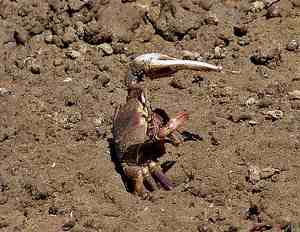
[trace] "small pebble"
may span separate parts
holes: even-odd
[[[282,60],[281,53],[282,51],[278,48],[273,48],[275,49],[263,50],[259,49],[255,51],[253,55],[250,58],[251,62],[256,65],[264,65],[268,67],[273,69],[277,66],[281,64],[280,63]]]
[[[251,97],[247,99],[246,104],[248,106],[253,105],[257,103],[257,100],[253,97]]]
[[[261,66],[259,66],[256,68],[256,72],[260,75],[259,76],[263,78],[268,79],[271,77],[269,73],[269,69],[265,67]]]
[[[294,7],[300,7],[300,0],[291,0],[292,3]]]
[[[253,115],[252,113],[243,112],[241,113],[234,113],[230,115],[228,119],[236,123],[238,123],[244,121],[252,120],[254,116]]]
[[[267,12],[266,17],[269,18],[281,17],[280,9],[277,5],[274,5],[270,6],[267,10]]]
[[[87,1],[75,0],[71,1],[70,0],[69,6],[71,10],[75,12],[78,11],[83,8],[83,7]]]
[[[248,27],[247,26],[242,24],[243,25],[237,25],[233,27],[234,31],[234,35],[240,37],[244,36],[246,35],[248,31]]]
[[[286,47],[287,50],[290,51],[295,51],[299,48],[299,44],[297,40],[292,40],[290,41],[289,41]]]
[[[214,2],[213,0],[199,0],[197,1],[199,5],[202,9],[209,11],[207,10],[210,10]]]
[[[98,127],[99,127],[103,124],[104,120],[104,115],[99,115],[96,119],[95,117],[94,124]]]
[[[251,126],[254,126],[258,124],[258,122],[254,120],[249,120],[248,124]]]
[[[38,64],[32,63],[30,66],[30,71],[34,74],[40,74],[41,70],[40,66]]]
[[[262,1],[256,1],[254,2],[253,2],[250,10],[254,13],[255,13],[259,12],[265,8],[265,3]]]
[[[169,84],[174,88],[182,90],[182,89],[186,89],[187,87],[187,85],[179,79],[175,78],[171,80]]]
[[[250,44],[250,39],[248,37],[244,36],[237,39],[239,40],[237,41],[238,45],[242,46],[246,46]]]
[[[11,91],[5,88],[0,88],[0,95],[1,97],[11,95],[13,94],[13,91]]]
[[[225,0],[223,1],[222,1],[225,7],[226,6],[228,8],[235,8],[236,9],[240,7],[238,7],[240,3],[240,1],[234,0]]]
[[[288,93],[289,97],[289,99],[293,100],[298,99],[300,99],[300,90],[295,90],[293,91]]]
[[[75,221],[71,220],[73,221],[66,222],[62,227],[63,232],[64,231],[68,231],[72,229],[75,225]]]
[[[85,28],[84,28],[85,26],[83,22],[79,21],[78,20],[75,24],[76,33],[78,37],[82,38],[84,36],[85,32]]]
[[[243,121],[252,120],[253,116],[251,113],[243,113],[239,115],[237,119],[237,122]]]
[[[202,225],[198,225],[197,228],[198,232],[213,232],[214,230],[210,227],[208,226],[210,225],[203,224]]]
[[[20,30],[16,30],[14,33],[14,38],[17,44],[21,44],[23,45],[28,41],[29,37],[29,35],[27,31],[22,29],[18,29]]]
[[[55,58],[57,59],[54,59],[53,64],[55,67],[60,66],[63,64],[63,59],[59,58]]]
[[[103,72],[99,74],[96,79],[96,86],[99,88],[104,87],[108,87],[108,86],[110,82],[110,77],[108,73],[107,72]]]
[[[51,43],[53,42],[53,36],[51,32],[52,31],[46,31],[44,34],[44,40],[45,42],[50,44]]]
[[[265,99],[260,99],[262,100],[258,101],[257,106],[260,108],[266,108],[272,105],[273,103],[272,99],[268,98],[263,98]]]
[[[7,203],[8,201],[8,193],[6,192],[0,192],[0,205],[3,205]],[[0,230],[1,228],[1,222],[0,224]]]
[[[216,133],[210,132],[209,135],[211,136],[210,141],[211,139],[211,144],[215,146],[217,146],[221,144],[221,143],[219,139],[215,134]]]
[[[119,59],[119,60],[122,64],[126,64],[130,61],[127,60],[129,60],[127,56],[124,54],[120,54]]]
[[[65,79],[64,78],[63,82],[71,82],[72,80],[73,79],[69,77]]]
[[[57,35],[53,35],[52,38],[52,43],[56,45],[57,47],[62,48],[65,46],[62,41],[60,37]]]
[[[291,103],[291,108],[294,110],[300,110],[300,101],[296,101]]]
[[[263,53],[263,52],[259,50],[260,51],[256,51],[250,58],[251,61],[256,65],[264,65],[268,64],[269,60],[271,59],[268,55]]]
[[[260,178],[262,179],[266,179],[271,177],[276,174],[279,174],[280,172],[280,170],[275,168],[269,167],[265,168],[260,171]]]
[[[225,49],[218,46],[216,48],[215,46],[214,53],[214,58],[217,59],[221,59],[225,58],[226,54],[225,53]]]
[[[255,184],[259,182],[261,178],[260,175],[260,170],[257,166],[251,165],[250,165],[248,169],[248,174],[249,182],[253,184]]]
[[[238,232],[238,230],[239,232],[238,227],[231,225],[229,227],[225,232]]]
[[[183,50],[182,53],[182,55],[183,59],[188,60],[196,60],[201,56],[200,53],[196,52],[192,52],[187,50]]]
[[[269,7],[275,3],[281,1],[279,0],[263,0],[264,3],[266,7]]]
[[[280,110],[274,110],[272,111],[267,111],[266,115],[270,118],[274,120],[281,119],[283,116],[283,112]]]
[[[105,54],[105,55],[109,55],[113,54],[113,49],[111,45],[107,43],[102,43],[104,44],[100,44],[99,47]]]
[[[74,28],[72,27],[68,27],[65,32],[62,38],[63,42],[67,44],[70,44],[76,40],[76,32]]]
[[[208,25],[218,25],[219,21],[219,20],[216,14],[209,11],[205,19],[205,23]]]
[[[124,47],[124,44],[116,42],[111,45],[112,47],[112,49],[115,54],[121,54],[126,55],[123,53],[126,53],[126,49],[127,49],[125,45]],[[143,42],[145,42],[144,39]]]
[[[66,56],[72,59],[75,59],[80,57],[81,56],[80,52],[79,52],[75,50],[70,50],[66,51]]]

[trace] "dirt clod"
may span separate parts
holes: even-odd
[[[241,37],[246,35],[248,31],[248,29],[247,25],[241,24],[242,25],[237,25],[233,27],[234,33],[236,36]]]
[[[288,51],[296,51],[299,47],[299,42],[296,40],[292,40],[288,42],[286,48]]]
[[[266,17],[269,18],[281,17],[282,16],[281,14],[281,10],[278,5],[274,5],[270,6],[267,10],[267,12]]]
[[[64,231],[70,231],[75,225],[76,224],[75,221],[71,220],[73,221],[69,221],[63,224],[62,229]]]

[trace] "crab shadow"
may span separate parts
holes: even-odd
[[[116,149],[114,145],[114,143],[113,138],[108,138],[107,141],[108,142],[111,156],[111,161],[114,163],[116,172],[121,176],[122,181],[124,185],[124,186],[128,192],[132,192],[133,190],[131,189],[133,189],[128,178],[125,174],[124,170],[123,170],[121,161],[117,154]]]

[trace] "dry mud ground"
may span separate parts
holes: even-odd
[[[299,148],[300,106],[299,93],[293,91],[300,90],[300,62],[297,44],[300,39],[300,4],[298,0],[265,1],[211,0],[154,1],[88,0],[0,0],[0,94],[0,231],[87,231],[250,231],[279,231],[284,228],[288,231],[289,223],[300,222],[300,165]],[[110,147],[112,116],[115,107],[126,100],[126,90],[123,83],[128,63],[133,56],[148,52],[159,52],[177,57],[198,59],[221,65],[228,70],[241,71],[235,74],[227,73],[181,71],[172,77],[148,82],[153,106],[163,108],[172,115],[181,110],[189,111],[190,119],[183,130],[198,135],[203,139],[189,140],[177,148],[167,144],[167,153],[162,159],[178,161],[167,174],[178,184],[173,191],[160,190],[152,194],[151,200],[143,200],[127,192],[111,158]]]

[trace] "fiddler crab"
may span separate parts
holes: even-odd
[[[222,71],[222,67],[198,61],[177,59],[169,56],[157,53],[151,53],[138,56],[130,63],[128,74],[125,81],[128,89],[128,93],[126,103],[117,108],[113,118],[113,139],[115,154],[120,162],[123,172],[126,178],[131,185],[132,192],[142,197],[148,196],[150,191],[154,191],[160,186],[167,190],[171,190],[176,186],[166,175],[160,164],[158,158],[165,154],[165,144],[167,140],[171,141],[174,145],[179,145],[182,141],[177,130],[181,126],[188,120],[188,113],[184,112],[180,112],[174,117],[170,119],[166,113],[160,109],[152,110],[146,88],[140,83],[147,77],[154,78],[168,76],[180,70],[186,69],[195,70],[205,70]]]

